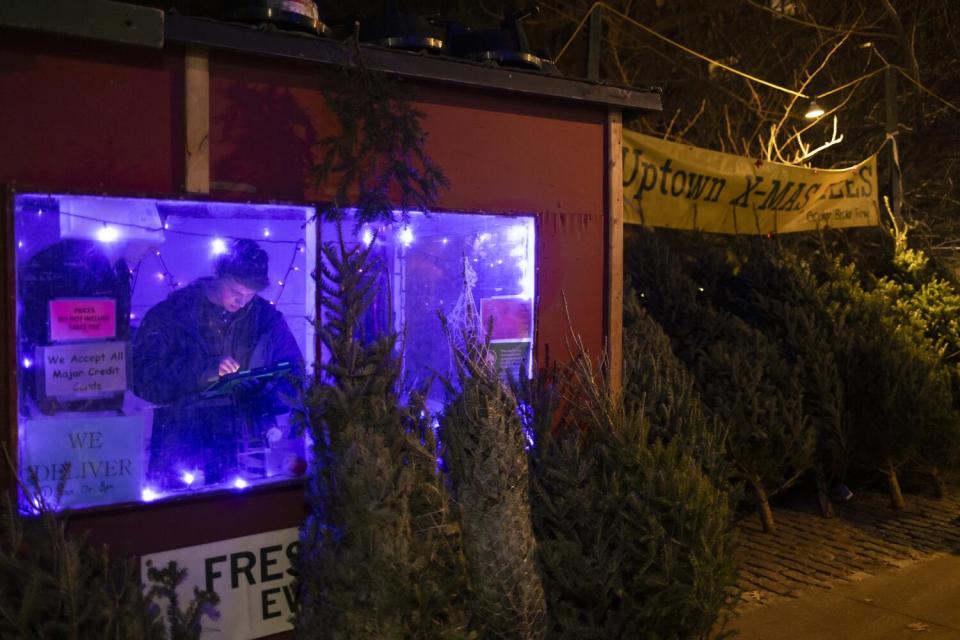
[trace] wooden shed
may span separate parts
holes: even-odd
[[[206,576],[279,579],[275,570],[251,571],[247,558],[280,566],[271,533],[297,528],[304,515],[302,468],[291,468],[289,458],[248,448],[256,478],[207,477],[207,487],[192,486],[196,473],[180,469],[184,487],[154,491],[150,484],[150,426],[157,402],[137,397],[135,336],[149,309],[213,267],[221,240],[255,239],[269,256],[271,285],[259,295],[283,313],[309,368],[319,357],[310,321],[319,312],[310,275],[324,227],[312,214],[333,195],[313,180],[317,140],[337,130],[325,99],[328,77],[350,61],[341,42],[180,15],[115,2],[13,2],[0,5],[0,245],[4,261],[0,290],[3,438],[25,476],[53,485],[66,474],[72,528],[90,530],[90,542],[106,542],[117,552],[146,557],[181,549],[224,548],[207,567]],[[450,180],[433,213],[405,230],[379,230],[404,282],[406,322],[435,317],[432,308],[454,303],[444,297],[450,274],[445,246],[499,277],[477,287],[481,307],[515,319],[499,338],[523,363],[566,359],[567,307],[576,330],[594,355],[619,342],[622,289],[621,112],[660,109],[659,92],[607,86],[561,76],[363,45],[364,64],[412,83],[428,137],[427,151]],[[230,555],[235,540],[254,541],[260,551]],[[278,587],[263,615],[282,617]],[[421,241],[431,248],[426,258],[412,255]],[[0,479],[12,491],[14,477],[6,470]]]

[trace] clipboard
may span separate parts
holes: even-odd
[[[283,361],[272,365],[250,369],[242,370],[223,376],[201,392],[200,396],[205,399],[219,397],[230,393],[243,384],[250,381],[269,382],[283,377],[294,370],[294,364],[288,361]]]

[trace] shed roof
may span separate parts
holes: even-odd
[[[31,0],[4,0],[0,5],[0,26],[62,34],[161,49],[168,44],[196,45],[269,57],[340,66],[354,64],[348,43],[291,32],[266,32],[247,25],[166,13],[158,9],[107,0],[88,0],[80,4],[74,0],[49,0],[41,4]],[[450,84],[522,94],[628,110],[657,111],[662,109],[660,89],[655,87],[631,88],[537,72],[494,66],[446,56],[409,52],[362,44],[360,48],[364,64],[369,68],[401,76]]]

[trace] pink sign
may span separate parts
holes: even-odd
[[[492,331],[491,340],[527,340],[531,338],[532,313],[532,305],[531,300],[516,296],[505,296],[501,297],[480,298],[480,313],[482,326],[485,331],[492,319]]]
[[[50,341],[65,341],[116,338],[116,303],[114,299],[95,298],[85,299],[59,299],[50,301]]]

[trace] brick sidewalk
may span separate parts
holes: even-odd
[[[763,533],[756,514],[745,515],[738,523],[741,602],[737,610],[742,611],[785,597],[798,597],[803,590],[814,588],[830,589],[839,582],[855,581],[892,567],[902,567],[938,553],[960,551],[960,492],[952,490],[944,500],[918,495],[906,495],[907,509],[898,512],[890,508],[888,496],[880,493],[858,492],[851,501],[833,504],[837,515],[832,519],[822,518],[816,505],[792,505],[776,509],[774,514],[778,530],[772,534]]]

